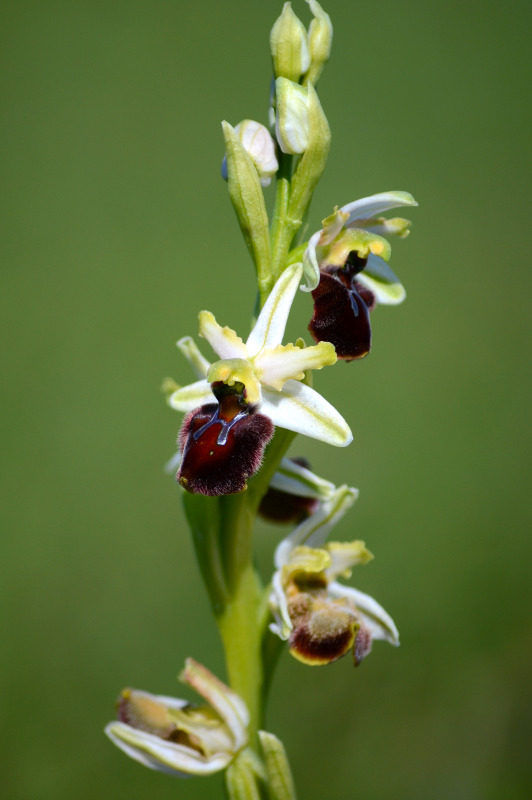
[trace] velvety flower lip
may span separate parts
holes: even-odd
[[[258,413],[246,403],[242,393],[243,386],[228,387],[223,383],[212,387],[218,398],[218,404],[208,404],[186,414],[179,436],[180,450],[182,457],[176,479],[188,492],[216,496],[239,493],[246,488],[248,479],[260,468],[265,447],[273,436],[274,426],[268,417]]]
[[[340,208],[322,222],[323,228],[310,237],[303,259],[306,286],[300,287],[307,291],[312,291],[319,283],[321,267],[326,264],[343,265],[350,251],[357,250],[360,256],[368,259],[366,265],[358,279],[372,292],[379,304],[396,304],[402,302],[406,294],[399,280],[387,264],[390,254],[390,246],[384,236],[394,234],[403,237],[409,233],[410,221],[401,218],[389,219],[381,217],[382,213],[397,207],[418,206],[410,193],[399,191],[391,191],[370,196],[350,203]]]
[[[352,440],[352,434],[346,422],[336,409],[316,391],[302,382],[306,370],[319,369],[337,361],[333,345],[324,342],[308,347],[282,343],[289,312],[302,275],[302,264],[291,264],[280,276],[268,298],[246,343],[229,327],[221,327],[210,312],[200,311],[200,335],[207,340],[220,359],[209,365],[189,338],[180,341],[182,350],[191,362],[201,380],[173,391],[168,400],[171,407],[181,411],[189,411],[214,401],[211,385],[220,381],[230,386],[240,383],[245,387],[246,401],[255,407],[255,411],[268,417],[274,425],[338,446],[347,446]]]
[[[354,250],[348,257],[346,263],[341,267],[327,266],[320,269],[320,280],[318,285],[312,292],[314,307],[313,316],[307,328],[316,342],[327,341],[333,343],[338,358],[348,361],[365,357],[371,349],[371,334],[370,311],[375,306],[375,297],[366,287],[357,280],[359,274],[365,267],[368,259],[360,259]]]
[[[149,768],[182,777],[192,774],[207,775],[225,769],[247,744],[248,736],[249,713],[242,699],[203,666],[192,659],[187,659],[181,680],[191,686],[208,702],[207,706],[193,707],[185,700],[152,694],[138,690],[124,689],[118,703],[119,721],[109,723],[104,731],[111,741],[131,757]]]

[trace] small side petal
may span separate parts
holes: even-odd
[[[362,220],[375,217],[384,212],[397,207],[408,206],[417,206],[418,204],[410,193],[401,191],[391,191],[377,194],[352,202],[342,207],[340,210],[349,214],[346,226],[355,220]]]
[[[194,341],[189,335],[178,340],[176,345],[191,365],[196,377],[201,378],[206,378],[210,363],[202,354]]]
[[[213,314],[207,311],[201,311],[199,315],[199,334],[208,341],[214,351],[219,355],[220,359],[247,358],[247,350],[241,338],[231,329],[227,326],[223,327],[218,324]]]
[[[345,420],[334,407],[317,392],[304,384],[294,380],[288,380],[279,393],[264,387],[263,392],[263,400],[260,411],[270,417],[274,425],[320,440],[333,445],[343,447],[349,445],[353,438],[351,431]]]
[[[367,263],[363,271],[356,276],[356,280],[368,288],[374,295],[378,303],[386,305],[396,305],[402,303],[406,296],[406,291],[395,274],[384,260],[378,256],[370,254],[368,258]]]
[[[359,228],[363,228],[367,231],[381,236],[396,235],[400,238],[406,238],[410,233],[410,229],[412,225],[412,221],[399,217],[388,219],[381,217],[362,220],[355,220],[350,223],[350,227]]]
[[[330,596],[339,598],[345,597],[354,602],[358,613],[365,625],[369,630],[373,639],[380,640],[385,640],[395,646],[399,646],[399,633],[392,619],[379,603],[372,597],[352,587],[344,586],[336,582],[330,582],[328,589]]]
[[[282,342],[290,309],[302,275],[302,266],[299,262],[287,267],[277,281],[270,294],[245,345],[249,357],[256,356],[263,348],[274,348]]]
[[[265,349],[256,358],[255,365],[261,383],[280,391],[287,379],[303,380],[305,371],[310,369],[317,370],[321,369],[325,366],[336,363],[337,358],[334,346],[329,342],[322,342],[317,345],[300,348],[293,344],[279,345],[273,349]]]
[[[180,411],[189,411],[204,405],[215,401],[209,382],[206,380],[201,380],[183,387],[176,391],[168,398],[168,402],[171,407]]]
[[[358,540],[351,542],[331,542],[325,546],[331,558],[331,564],[326,571],[327,577],[331,579],[341,576],[347,579],[351,574],[351,568],[354,566],[365,564],[374,558],[373,554],[367,549],[363,541]]]

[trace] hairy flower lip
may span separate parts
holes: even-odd
[[[196,373],[202,374],[202,380],[173,391],[168,401],[172,408],[189,412],[213,401],[211,382],[221,380],[227,383],[240,382],[245,386],[247,401],[256,406],[257,412],[267,416],[274,425],[338,446],[347,446],[352,440],[352,434],[346,422],[334,407],[317,392],[300,381],[307,369],[318,369],[337,360],[333,346],[329,343],[300,348],[295,345],[281,345],[289,312],[302,275],[302,264],[291,264],[280,276],[268,298],[246,343],[230,328],[220,326],[210,312],[200,312],[200,333],[209,343],[220,359],[209,366],[195,347],[191,348],[189,339],[182,349],[192,362]]]

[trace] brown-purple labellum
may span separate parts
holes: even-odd
[[[273,435],[274,427],[269,418],[256,412],[245,400],[244,388],[241,383],[229,388],[222,384],[212,387],[220,402],[203,406],[189,413],[184,419],[179,438],[182,460],[176,478],[187,491],[210,496],[216,496],[239,493],[246,488],[247,481],[260,467],[264,450]]]
[[[331,601],[314,598],[308,594],[302,593],[290,601],[288,607],[293,626],[289,639],[290,651],[295,658],[308,665],[323,665],[334,662],[346,654],[355,645],[359,624],[355,614]]]
[[[312,498],[299,496],[270,487],[262,499],[259,508],[259,514],[265,519],[271,522],[282,524],[298,524],[313,514],[317,509],[319,505],[319,500]],[[304,458],[298,457],[289,460],[309,470],[311,465]]]
[[[366,266],[366,259],[362,259],[353,250],[343,267],[329,266],[320,269],[320,282],[312,292],[314,303],[314,313],[308,329],[316,342],[327,341],[334,345],[338,357],[347,361],[364,357],[369,353],[371,345],[371,328],[369,311],[375,306],[375,298],[371,291],[356,280],[356,275]]]

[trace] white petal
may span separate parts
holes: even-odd
[[[169,398],[168,402],[171,407],[180,411],[190,411],[202,405],[215,402],[215,398],[211,390],[208,380],[201,380],[183,387],[174,392]]]
[[[307,248],[303,257],[303,265],[304,277],[306,281],[306,286],[302,284],[301,289],[304,291],[311,291],[317,287],[320,278],[319,265],[316,250],[321,234],[321,230],[315,233],[310,237]]]
[[[305,371],[311,369],[317,370],[337,362],[337,358],[334,346],[328,342],[321,342],[317,345],[301,348],[293,344],[279,345],[273,349],[267,348],[261,351],[255,360],[255,366],[259,380],[262,384],[280,391],[287,379],[303,380]]]
[[[308,469],[295,462],[289,458],[283,458],[279,466],[270,483],[271,487],[280,491],[302,497],[317,499],[325,499],[331,496],[336,488],[334,484],[318,476]]]
[[[226,768],[233,758],[233,753],[216,753],[207,758],[194,749],[165,740],[121,722],[113,722],[106,727],[105,732],[111,741],[131,757],[149,768],[182,777],[188,774],[204,775],[214,773]]]
[[[207,311],[201,311],[199,315],[200,328],[199,329],[200,335],[208,341],[214,351],[219,355],[220,359],[243,358],[247,358],[247,350],[241,338],[231,329],[227,326],[223,327],[218,324],[213,314]]]
[[[346,446],[350,444],[353,438],[350,428],[336,409],[317,392],[304,384],[294,380],[288,380],[281,391],[277,392],[266,387],[263,390],[263,401],[260,407],[260,412],[269,416],[272,422],[276,425],[328,443],[337,446]]]
[[[317,548],[321,546],[327,538],[331,530],[356,500],[359,494],[358,490],[344,485],[338,488],[330,498],[324,501],[316,511],[299,525],[284,539],[280,542],[275,552],[274,561],[277,570],[290,561],[290,557],[294,548],[301,545]]]
[[[378,303],[388,305],[394,305],[399,304],[406,298],[406,291],[395,274],[384,260],[371,252],[367,259],[367,263],[363,271],[357,274],[356,280],[369,288],[375,296]]]
[[[191,365],[197,378],[206,378],[210,364],[208,360],[202,355],[192,337],[186,336],[177,341],[176,345]]]
[[[232,733],[234,741],[234,750],[238,752],[247,742],[247,727],[249,723],[249,713],[243,700],[202,665],[188,657],[181,679],[194,688],[196,692],[203,696],[224,721]]]
[[[417,206],[417,203],[409,192],[393,191],[373,195],[350,203],[342,207],[340,210],[349,214],[349,218],[346,223],[346,226],[355,220],[361,220],[371,218],[393,208],[404,206]]]
[[[395,646],[399,645],[399,634],[394,622],[388,614],[376,600],[370,596],[356,589],[342,585],[336,582],[329,583],[328,591],[331,596],[336,597],[347,597],[354,602],[361,618],[371,634],[373,639],[380,640],[386,640]]]
[[[274,348],[282,342],[289,313],[302,273],[302,266],[299,262],[286,268],[274,286],[268,298],[246,343],[247,355],[251,357],[255,356],[264,348]]]

